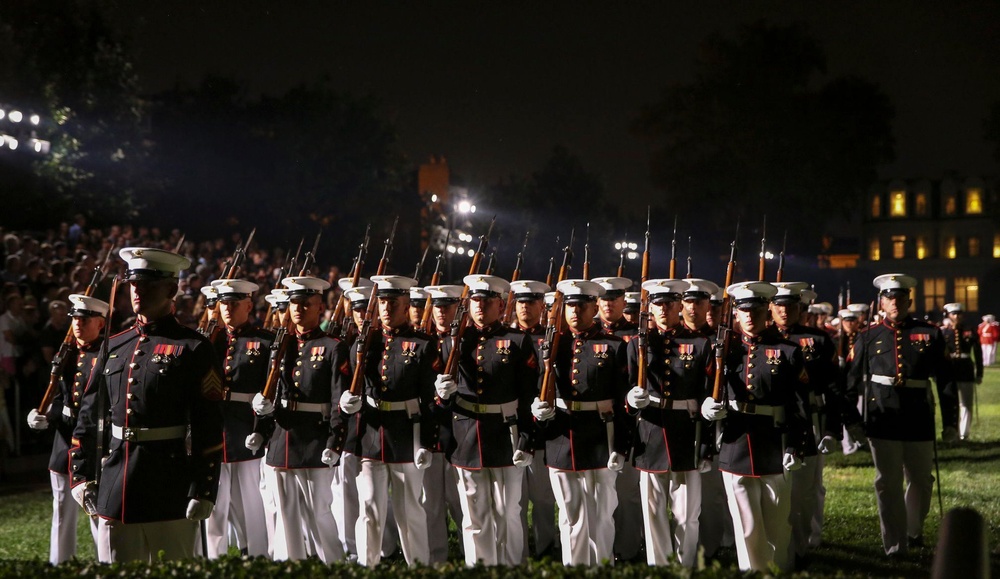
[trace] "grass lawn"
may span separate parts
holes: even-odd
[[[927,576],[933,559],[933,547],[940,525],[936,493],[924,531],[929,546],[911,553],[906,560],[890,562],[883,556],[873,486],[874,471],[870,454],[859,452],[849,456],[838,454],[828,457],[825,471],[826,495],[826,523],[823,545],[814,551],[808,568],[809,576]],[[988,368],[983,385],[979,387],[979,418],[974,424],[971,442],[938,448],[944,511],[957,507],[972,507],[986,519],[993,574],[1000,570],[1000,429],[1000,367]],[[51,496],[47,486],[13,492],[0,488],[0,559],[7,560],[47,559]],[[80,560],[94,560],[95,552],[85,517],[81,517],[78,529]],[[644,565],[618,566],[616,573],[606,569],[601,574],[642,576]],[[735,566],[735,551],[723,550],[718,561],[724,567]]]

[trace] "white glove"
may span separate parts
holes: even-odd
[[[256,432],[249,434],[245,440],[245,447],[255,453],[261,448],[265,440],[262,434]]]
[[[199,521],[208,519],[211,514],[215,504],[206,500],[191,499],[187,507],[186,516],[187,519],[193,521]]]
[[[612,451],[610,455],[607,466],[611,470],[615,472],[619,472],[623,469],[624,465],[624,456],[617,452]]]
[[[251,404],[253,409],[257,415],[262,416],[268,415],[274,412],[274,406],[273,402],[264,397],[261,393],[256,393]]]
[[[443,400],[447,400],[457,392],[457,384],[452,376],[447,374],[439,374],[435,380],[435,390],[438,397]]]
[[[362,400],[360,396],[351,393],[350,390],[345,390],[340,397],[340,407],[342,411],[348,414],[356,414],[361,408],[362,404]]]
[[[29,427],[33,430],[39,430],[39,431],[48,429],[49,423],[46,415],[38,413],[36,409],[31,409],[27,416],[27,422]]]
[[[710,472],[712,468],[712,459],[702,459],[699,461],[697,471],[702,474]]]
[[[71,494],[74,500],[86,511],[88,511],[85,501],[86,495],[89,490],[96,488],[96,485],[91,481],[83,484],[79,484],[71,488]],[[95,513],[88,512],[89,516]]]
[[[414,466],[419,470],[425,470],[431,466],[432,460],[432,453],[428,450],[424,448],[418,448],[414,455]]]
[[[340,459],[340,454],[331,449],[324,449],[321,454],[321,461],[328,466],[335,466]]]
[[[531,406],[531,412],[537,421],[545,421],[553,419],[555,415],[555,411],[549,403],[541,401],[539,397],[536,396]]]
[[[840,443],[831,436],[827,435],[828,436],[824,436],[818,444],[818,449],[821,454],[829,454],[835,449],[840,446]]]
[[[726,418],[728,411],[725,404],[716,401],[710,397],[705,399],[701,407],[701,411],[704,418],[710,421],[717,421]]]
[[[803,461],[798,457],[791,453],[786,452],[783,457],[782,463],[785,470],[791,472],[800,469],[803,465]]]
[[[627,394],[627,403],[634,408],[639,409],[645,408],[649,403],[649,398],[647,390],[638,386],[634,386]]]
[[[532,454],[519,449],[515,450],[512,457],[513,463],[516,467],[525,468],[531,465],[533,461],[533,456]]]

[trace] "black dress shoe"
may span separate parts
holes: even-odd
[[[918,536],[914,537],[908,537],[907,539],[908,547],[912,549],[913,548],[923,548],[925,545],[924,540],[922,536]]]

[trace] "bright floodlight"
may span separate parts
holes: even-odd
[[[42,145],[41,141],[35,140],[34,143],[34,148],[35,152],[40,153],[42,150]]]
[[[615,245],[615,249],[617,250],[621,250],[622,248],[622,243],[620,242],[616,242]]]
[[[6,112],[2,109],[0,109],[0,120],[1,120],[6,117]]]
[[[471,205],[470,208],[470,213],[475,213],[477,208],[476,205]]]
[[[638,246],[637,243],[633,242],[631,243],[629,243],[629,249],[633,250],[637,250]]]
[[[432,194],[431,198],[431,202],[435,204],[438,200],[438,196],[436,194]]]
[[[475,250],[473,249],[468,249],[467,253],[469,257],[474,257],[475,253]]]
[[[6,140],[8,145],[11,150],[16,150],[18,146],[18,142],[16,138],[8,136],[7,135]]]
[[[633,251],[629,251],[627,255],[628,259],[633,260],[638,258],[638,253]]]
[[[447,251],[454,254],[456,251],[456,250],[455,246],[452,245],[448,245],[447,247]]]
[[[37,114],[32,114],[29,118],[30,121],[32,125],[38,125],[40,122],[40,116]]]
[[[472,205],[468,201],[464,200],[458,203],[458,211],[461,213],[470,213]]]
[[[10,112],[9,117],[12,122],[17,123],[21,122],[23,116],[21,112],[16,110]]]

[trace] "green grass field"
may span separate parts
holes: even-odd
[[[810,557],[809,576],[920,576],[929,574],[933,558],[933,544],[936,540],[940,523],[936,494],[925,528],[928,547],[911,553],[906,560],[889,562],[882,553],[873,483],[874,471],[870,455],[864,451],[850,456],[837,454],[828,458],[825,473],[826,489],[826,523],[823,545]],[[986,519],[994,574],[1000,569],[1000,412],[1000,367],[988,369],[983,385],[979,387],[979,416],[973,427],[972,440],[963,444],[939,448],[942,498],[945,512],[955,507],[973,507]],[[47,560],[51,497],[47,487],[12,494],[4,493],[0,501],[0,560]],[[78,531],[80,560],[94,560],[95,552],[86,522],[81,516]],[[609,575],[642,576],[645,565],[618,566],[615,571],[605,570]],[[735,553],[729,549],[721,554],[719,561],[724,567],[735,565]]]

